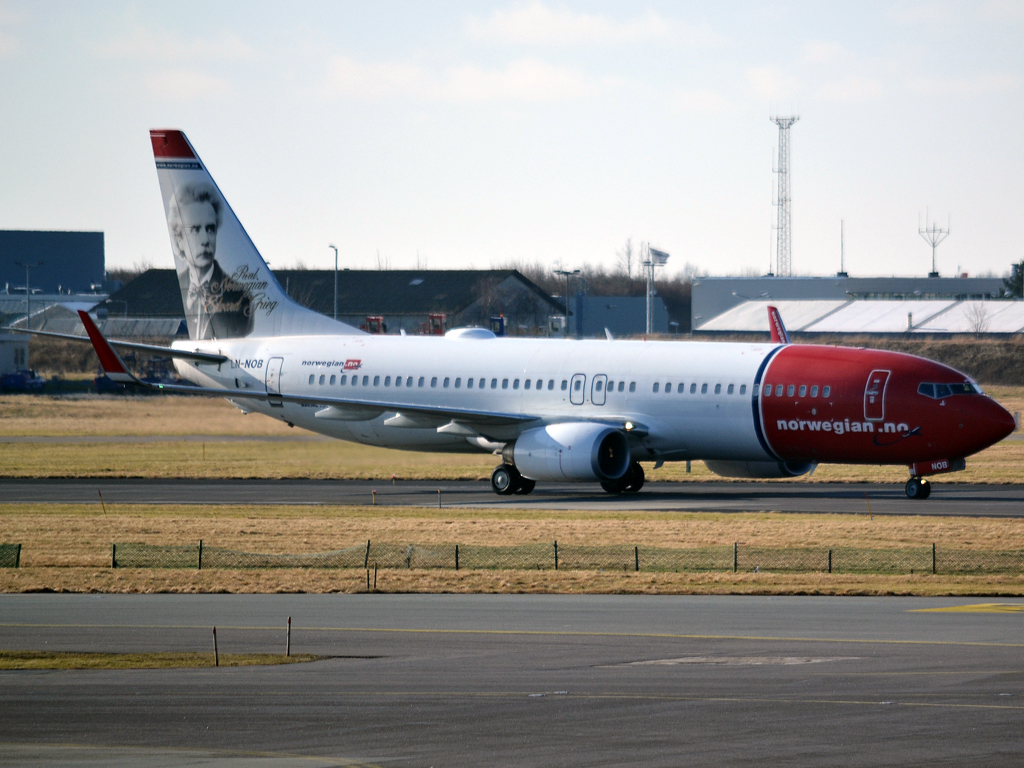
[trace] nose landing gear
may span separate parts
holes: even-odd
[[[931,484],[925,479],[919,476],[913,476],[906,482],[905,491],[908,498],[918,500],[926,499],[930,496],[931,490]]]

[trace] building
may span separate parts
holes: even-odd
[[[904,301],[941,300],[960,301],[976,299],[994,299],[1005,297],[1005,286],[1001,278],[881,277],[861,278],[839,277],[767,277],[706,277],[697,279],[692,286],[691,320],[693,331],[706,330],[704,326],[727,311],[745,302],[795,300],[830,300],[844,303],[853,299],[894,300]]]
[[[10,374],[28,368],[28,355],[29,347],[28,336],[16,333],[8,334],[0,334],[0,375]]]
[[[45,294],[89,293],[102,288],[105,278],[104,232],[79,232],[0,230],[0,289],[4,294],[24,293],[26,276],[25,264],[34,265],[29,268],[30,290]]]
[[[440,333],[458,326],[490,326],[492,317],[504,317],[504,325],[510,335],[547,334],[551,315],[564,315],[564,305],[515,270],[346,270],[338,272],[338,320],[371,332]],[[105,322],[103,330],[113,336],[171,336],[182,332],[184,316],[179,285],[174,270],[151,269],[126,285],[95,307],[97,317]],[[276,270],[273,275],[294,300],[329,317],[334,317],[334,272],[330,270]]]
[[[570,318],[570,327],[574,329],[577,337],[582,338],[604,337],[606,328],[615,337],[641,336],[646,332],[646,297],[601,296],[577,295],[573,305],[574,313]],[[659,295],[652,298],[652,328],[654,333],[661,334],[678,332],[678,327],[670,324],[669,314],[664,301]]]

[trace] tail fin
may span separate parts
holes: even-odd
[[[771,337],[771,342],[776,343],[787,344],[791,343],[789,335],[782,320],[781,315],[776,307],[768,305],[767,309],[769,317],[769,322]]]
[[[360,334],[359,330],[301,306],[288,297],[274,277],[184,134],[177,130],[152,130],[150,133],[190,339],[227,338],[254,336],[335,334]]]

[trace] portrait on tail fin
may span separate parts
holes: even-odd
[[[225,272],[216,259],[217,237],[222,222],[224,205],[215,187],[207,183],[199,182],[179,186],[170,200],[167,217],[186,318],[189,323],[192,337],[198,339],[244,337],[253,331],[251,299],[245,286],[238,284]]]

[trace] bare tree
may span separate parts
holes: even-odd
[[[966,306],[964,314],[970,329],[975,335],[979,337],[987,331],[989,318],[988,309],[984,302],[980,301],[972,301]]]
[[[390,270],[390,259],[386,256],[382,256],[380,250],[376,249],[376,269],[379,271],[385,271]]]
[[[618,270],[631,280],[633,276],[633,269],[638,259],[638,255],[634,250],[631,237],[626,240],[622,248],[616,252]]]

